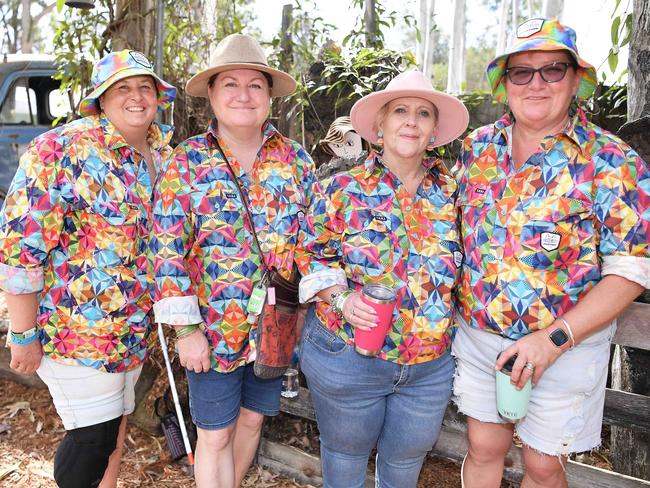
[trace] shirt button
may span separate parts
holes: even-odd
[[[504,216],[507,214],[507,210],[505,209],[504,208],[501,212],[501,215]]]

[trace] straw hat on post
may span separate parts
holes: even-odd
[[[225,71],[240,69],[250,69],[269,74],[273,82],[271,89],[271,97],[280,97],[289,95],[294,92],[297,82],[287,73],[270,67],[266,57],[259,43],[253,37],[243,34],[233,34],[226,37],[219,42],[210,60],[209,67],[193,76],[186,84],[186,91],[190,96],[208,97],[208,81],[212,76]]]

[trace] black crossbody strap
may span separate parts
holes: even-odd
[[[259,241],[257,235],[253,219],[248,204],[248,200],[244,194],[237,177],[233,170],[218,141],[215,136],[214,141],[214,145],[227,165],[230,177],[234,182],[237,188],[244,207],[246,216],[248,220],[256,247],[257,247],[261,266],[264,272],[270,271],[266,261],[265,256],[263,252]]]

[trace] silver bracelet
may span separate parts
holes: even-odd
[[[559,319],[563,322],[566,327],[569,336],[572,344],[570,349],[575,348],[576,344],[574,336],[572,329],[570,325],[564,318],[560,317]]]

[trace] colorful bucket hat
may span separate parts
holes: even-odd
[[[563,50],[568,51],[582,70],[580,74],[582,78],[576,95],[582,99],[588,98],[594,91],[597,84],[597,75],[594,66],[586,62],[579,56],[576,44],[576,34],[574,30],[561,24],[558,20],[551,20],[540,18],[527,20],[518,27],[516,37],[506,51],[490,62],[486,70],[487,76],[494,97],[498,102],[506,103],[507,99],[505,87],[503,81],[508,58],[511,54],[529,51],[552,51]]]
[[[435,131],[435,143],[433,147],[445,145],[459,137],[466,130],[469,120],[469,114],[463,103],[455,97],[435,90],[430,81],[421,71],[413,70],[399,74],[389,82],[385,89],[366,95],[355,103],[350,114],[352,124],[355,130],[362,138],[371,143],[376,144],[378,140],[376,122],[378,113],[384,105],[398,98],[415,97],[430,101],[438,109],[438,126]]]
[[[81,101],[79,111],[82,116],[87,116],[99,113],[100,109],[97,100],[111,85],[118,81],[132,76],[145,75],[153,77],[156,81],[158,96],[158,110],[163,110],[171,106],[175,98],[176,88],[163,80],[154,72],[153,66],[147,58],[140,52],[131,50],[122,50],[108,54],[98,61],[94,67],[91,79],[94,89],[90,94]]]

